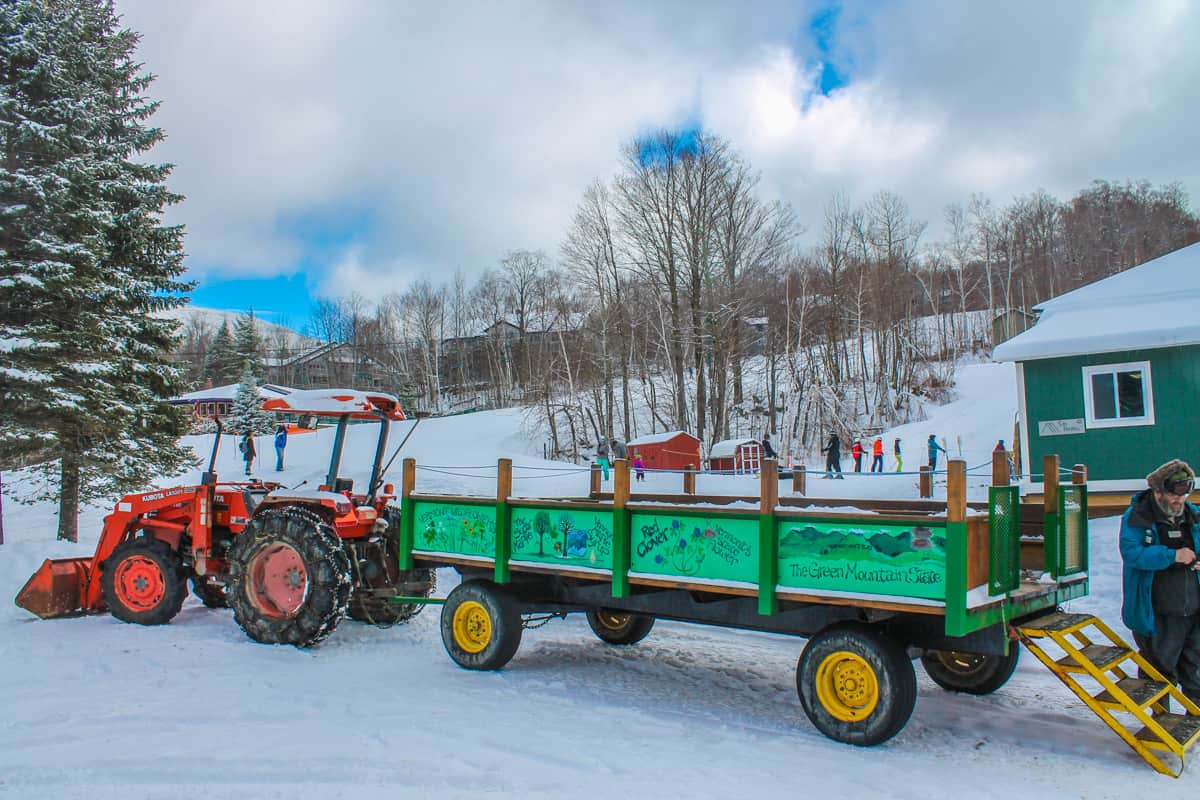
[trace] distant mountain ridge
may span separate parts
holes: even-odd
[[[218,331],[223,322],[227,322],[232,331],[238,319],[246,315],[241,312],[229,311],[187,305],[164,312],[159,315],[179,320],[183,326],[200,325],[212,332]],[[254,321],[256,329],[266,342],[275,342],[281,337],[286,337],[287,348],[306,348],[321,345],[322,341],[306,336],[289,327],[267,321],[256,315]]]

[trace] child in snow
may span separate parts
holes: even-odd
[[[640,454],[635,451],[634,455],[633,466],[635,471],[636,481],[644,481],[645,475],[645,466]]]
[[[239,448],[242,453],[245,464],[245,474],[250,476],[252,463],[256,455],[256,450],[254,440],[252,433],[248,431],[244,435],[242,440],[239,445]]]
[[[861,468],[864,449],[860,441],[856,440],[855,441],[852,448],[852,455],[854,462],[854,470],[857,474],[861,472]]]
[[[873,456],[871,471],[883,473],[883,445],[881,437],[874,440],[872,452]]]

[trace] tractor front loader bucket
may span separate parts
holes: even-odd
[[[79,615],[91,610],[84,607],[88,584],[91,576],[93,559],[89,557],[64,559],[47,559],[24,586],[15,599],[16,605],[44,619]]]

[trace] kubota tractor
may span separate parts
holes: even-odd
[[[166,624],[180,611],[190,578],[195,593],[207,607],[231,606],[238,623],[254,641],[312,647],[331,633],[347,613],[352,619],[379,624],[407,622],[425,606],[420,602],[396,602],[396,598],[426,598],[434,589],[434,573],[428,569],[399,570],[398,553],[399,509],[389,503],[396,498],[391,484],[383,484],[383,460],[391,421],[406,419],[397,398],[385,394],[336,389],[300,391],[264,402],[264,410],[336,418],[337,426],[327,476],[318,489],[289,489],[273,481],[220,482],[214,469],[222,431],[218,428],[208,466],[199,484],[126,495],[106,518],[94,557],[46,560],[17,596],[16,604],[45,619],[107,610],[122,620],[147,625]],[[377,420],[380,428],[369,484],[357,492],[350,479],[338,476],[349,420]]]

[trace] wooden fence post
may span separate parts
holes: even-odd
[[[589,481],[589,498],[596,499],[600,496],[602,484],[600,466],[594,463],[590,466]]]
[[[1086,464],[1075,464],[1072,469],[1072,483],[1076,485],[1085,485],[1088,481]],[[0,543],[2,543],[2,536],[0,536]]]
[[[927,465],[923,465],[919,467],[919,496],[922,498],[930,498],[933,496],[932,487],[932,473],[931,468]]]
[[[613,538],[612,593],[615,598],[627,597],[629,593],[629,583],[628,576],[631,560],[631,534],[629,513],[626,507],[630,496],[629,463],[624,459],[617,459],[614,464],[613,518],[612,522]]]
[[[1000,450],[994,450],[992,454],[992,486],[1006,486],[1010,484],[1009,455],[1006,451]]]
[[[688,464],[683,475],[683,490],[684,494],[691,495],[695,495],[695,484],[696,480],[695,465]]]
[[[792,492],[802,495],[806,493],[806,469],[805,465],[800,465],[792,470]]]
[[[508,501],[512,492],[512,460],[507,458],[500,458],[498,462],[496,508],[494,580],[498,583],[506,583],[510,580],[509,561],[511,554],[511,515]]]

